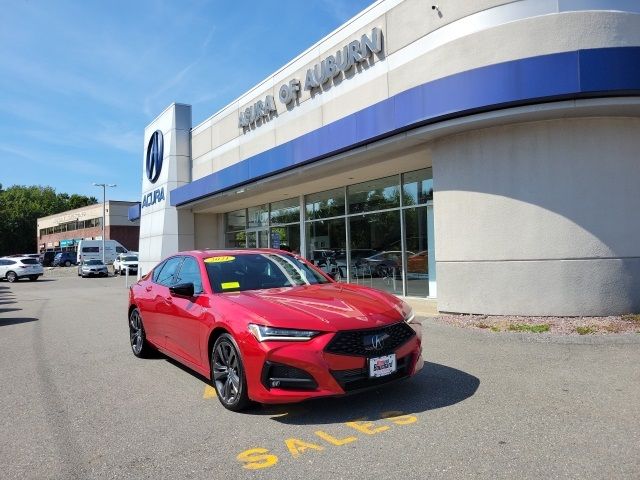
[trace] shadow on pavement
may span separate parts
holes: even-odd
[[[0,314],[1,314],[9,312],[18,311],[23,310],[20,308],[0,308]],[[14,301],[13,303],[15,303]]]
[[[312,400],[298,404],[256,407],[246,412],[250,415],[275,415],[274,420],[281,423],[296,425],[341,423],[357,419],[377,420],[384,411],[400,411],[404,413],[418,413],[454,405],[472,396],[478,389],[480,381],[477,377],[456,369],[435,363],[426,363],[424,367],[415,377],[350,396]]]
[[[0,318],[0,327],[5,326],[13,325],[37,321],[40,319],[36,318],[29,317],[25,317],[23,318]]]
[[[340,423],[360,418],[371,420],[379,419],[382,412],[391,411],[400,411],[404,413],[418,413],[450,406],[463,401],[475,394],[481,381],[476,377],[457,369],[436,363],[426,362],[423,369],[414,377],[393,382],[388,385],[358,393],[341,397],[327,397],[294,404],[268,405],[255,405],[242,413],[250,415],[273,416],[276,422],[296,425]],[[163,359],[206,384],[212,386],[210,380],[169,357],[156,352],[149,358],[154,359]]]

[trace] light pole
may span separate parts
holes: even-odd
[[[102,187],[103,191],[103,204],[102,227],[102,261],[106,266],[105,257],[105,226],[106,210],[105,212],[106,206],[106,187],[114,187],[118,186],[115,184],[97,183],[93,183],[94,186]]]

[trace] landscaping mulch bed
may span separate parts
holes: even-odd
[[[434,317],[434,320],[464,328],[478,329],[497,333],[502,332],[547,333],[561,335],[625,334],[640,334],[640,314],[634,314],[618,316],[596,317],[539,317],[517,316],[499,316],[451,314],[442,314]]]

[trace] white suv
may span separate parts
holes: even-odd
[[[129,274],[137,274],[138,266],[138,255],[130,253],[122,253],[117,256],[113,264],[114,270],[114,274],[125,274],[128,269]]]
[[[36,258],[24,257],[4,257],[0,259],[0,279],[5,279],[12,283],[22,278],[27,278],[31,281],[36,281],[39,277],[43,275],[43,268]]]

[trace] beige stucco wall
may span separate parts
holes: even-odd
[[[609,118],[562,119],[482,129],[440,139],[432,145],[437,273],[438,277],[438,307],[442,311],[500,314],[596,315],[627,313],[640,310],[640,207],[638,139],[640,135],[640,118]]]

